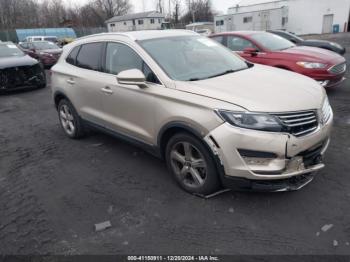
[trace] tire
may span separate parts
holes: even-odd
[[[168,168],[173,175],[177,183],[186,191],[193,194],[208,195],[217,192],[220,188],[220,182],[218,173],[216,167],[215,162],[209,149],[205,146],[203,142],[192,135],[185,133],[180,133],[173,136],[169,141],[166,148],[166,161]]]
[[[81,138],[85,136],[85,129],[83,121],[79,116],[77,112],[71,102],[66,99],[62,99],[59,103],[58,108],[58,115],[61,127],[67,136],[72,139],[77,139]]]

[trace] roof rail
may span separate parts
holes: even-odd
[[[77,40],[81,40],[90,38],[98,36],[107,36],[112,35],[121,36],[125,36],[135,41],[136,39],[129,34],[128,33],[114,32],[107,32],[105,33],[101,33],[89,35],[78,38]]]

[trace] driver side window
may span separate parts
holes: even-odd
[[[257,50],[256,46],[249,41],[240,37],[234,36],[228,36],[227,39],[227,47],[233,51],[244,51],[244,49],[249,48],[256,48]]]
[[[134,50],[127,46],[123,44],[117,43],[108,43],[107,46],[106,55],[105,72],[116,75],[123,71],[133,69],[138,69],[144,73],[147,82],[153,83],[160,84],[160,82],[152,71],[142,59]]]

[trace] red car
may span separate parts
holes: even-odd
[[[62,49],[55,44],[51,42],[45,41],[36,41],[32,42],[24,42],[19,44],[19,46],[22,50],[24,52],[30,56],[40,61],[45,68],[49,68],[53,66],[57,62],[59,58],[62,53]]]
[[[346,70],[346,60],[341,56],[334,52],[314,47],[297,46],[291,42],[279,36],[267,32],[245,31],[239,32],[230,32],[211,35],[210,37],[224,45],[250,62],[272,66],[292,71],[311,77],[325,87],[332,87],[337,85],[343,81]]]

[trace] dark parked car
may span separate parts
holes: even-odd
[[[323,40],[306,40],[294,34],[285,31],[279,30],[269,30],[268,32],[278,35],[290,41],[299,46],[307,46],[316,47],[333,51],[339,54],[343,55],[346,53],[346,49],[342,46],[337,43]]]
[[[32,58],[21,51],[17,46],[10,42],[0,42],[0,91],[7,91],[19,89],[30,88],[38,88],[46,86],[46,79],[44,70],[38,61]]]
[[[30,56],[38,60],[47,68],[52,67],[57,62],[59,58],[62,53],[62,49],[54,43],[47,41],[38,41],[34,42],[24,42],[19,45],[22,50]]]

